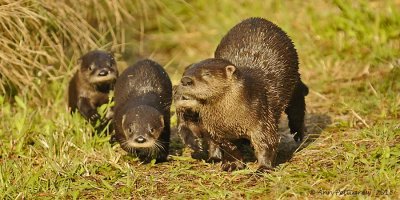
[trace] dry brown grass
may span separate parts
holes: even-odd
[[[64,0],[60,1],[44,0],[35,1],[17,0],[0,0],[0,28],[1,32],[0,43],[2,50],[0,54],[0,92],[10,96],[16,90],[24,95],[28,90],[31,96],[38,97],[42,96],[41,88],[49,81],[61,78],[71,71],[72,61],[76,60],[82,53],[92,49],[103,48],[108,50],[119,51],[124,50],[125,42],[124,28],[120,28],[123,19],[133,20],[132,15],[126,10],[128,1],[105,1],[101,3],[94,0],[88,1],[72,1]]]

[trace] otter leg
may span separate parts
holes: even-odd
[[[114,117],[114,106],[112,107],[107,109],[106,115],[102,118],[100,120],[100,124],[96,127],[96,131],[97,133],[101,133],[101,132],[105,131],[106,134],[111,134],[110,143],[111,144],[112,144],[117,141],[116,140],[115,136],[111,133],[114,131],[114,127],[112,122]]]
[[[197,137],[195,133],[193,132],[196,130],[191,129],[187,126],[185,124],[181,124],[180,126],[179,124],[179,135],[182,141],[187,147],[191,148],[194,152],[199,153],[203,151],[203,148],[201,142],[200,143],[201,138]]]
[[[196,137],[196,136],[190,128],[183,124],[181,125],[179,125],[179,129],[178,133],[184,145],[188,147],[194,151],[191,153],[191,157],[198,160],[205,159],[207,158],[206,154],[204,151],[202,142],[202,138],[200,138]]]
[[[237,146],[230,142],[226,141],[225,140],[222,144],[221,142],[221,148],[222,148],[224,152],[224,156],[222,158],[222,170],[227,171],[232,171],[237,170],[244,169],[245,165],[244,166],[243,158]]]
[[[78,101],[78,105],[77,106],[79,111],[86,119],[90,121],[90,122],[95,124],[96,122],[100,117],[100,115],[98,114],[96,109],[92,104],[89,99],[90,98],[80,97]]]
[[[110,137],[109,143],[113,146],[118,143],[117,137],[115,133],[116,132],[112,132],[111,136]],[[112,130],[114,130],[114,125],[115,124],[111,123],[110,126],[113,126]]]
[[[304,120],[305,112],[305,96],[308,92],[308,88],[301,82],[299,82],[296,86],[294,90],[293,94],[288,106],[285,111],[288,117],[288,123],[290,130],[291,134],[295,134],[293,139],[297,142],[303,140],[305,128]]]
[[[268,172],[272,170],[274,166],[275,158],[276,160],[278,141],[277,130],[276,125],[272,125],[271,129],[270,129],[263,133],[259,132],[259,133],[252,134],[251,141],[254,148],[258,163],[259,167],[257,171],[260,172]]]
[[[167,161],[168,153],[169,153],[170,135],[170,116],[168,115],[169,116],[164,116],[164,121],[165,125],[164,129],[161,134],[158,140],[160,141],[158,141],[161,146],[158,151],[156,161],[156,163],[164,162]]]
[[[208,153],[209,157],[208,158],[208,162],[220,162],[222,159],[222,152],[218,144],[213,141],[210,138],[208,141]]]

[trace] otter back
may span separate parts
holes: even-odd
[[[239,68],[253,68],[263,75],[267,83],[265,84],[269,93],[268,97],[274,102],[281,102],[280,107],[286,107],[289,102],[295,86],[300,79],[298,71],[298,56],[294,46],[291,40],[283,30],[271,22],[261,18],[249,18],[234,26],[222,39],[215,52],[215,58],[221,58],[229,61]]]
[[[214,54],[216,58],[221,58],[229,61],[240,68],[247,68],[262,69],[261,72],[266,80],[269,101],[278,103],[276,108],[283,108],[289,119],[289,125],[291,133],[295,134],[294,139],[299,142],[304,138],[305,125],[304,127],[305,102],[304,98],[308,93],[308,88],[301,80],[298,71],[298,56],[295,48],[291,40],[283,30],[273,23],[267,20],[260,18],[249,18],[236,25],[223,37]],[[275,113],[281,112],[281,109],[276,109]]]

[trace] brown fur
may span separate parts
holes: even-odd
[[[109,102],[109,94],[113,87],[118,75],[118,71],[114,57],[109,53],[101,51],[92,51],[81,57],[81,65],[78,71],[74,75],[69,83],[68,98],[68,105],[72,111],[70,112],[78,111],[88,120],[94,124],[101,117],[97,111],[97,108],[102,105]]]
[[[186,109],[181,107],[181,108],[176,110],[177,115],[178,133],[183,143],[194,151],[192,154],[192,158],[206,160],[210,162],[217,162],[222,160],[222,153],[218,145],[209,138],[209,135],[201,123],[199,113],[190,109]],[[174,88],[174,101],[179,103],[182,98],[181,94],[176,91],[176,85]]]
[[[278,141],[277,128],[280,116],[283,111],[290,113],[289,120],[299,129],[295,130],[301,139],[304,130],[304,96],[306,92],[306,86],[301,82],[298,70],[297,54],[291,41],[281,29],[269,21],[259,18],[250,18],[233,27],[222,40],[215,53],[215,59],[207,59],[192,65],[185,70],[181,83],[177,88],[183,98],[176,103],[178,109],[192,109],[199,113],[202,124],[213,140],[217,142],[225,151],[223,163],[223,169],[228,171],[243,168],[242,157],[236,146],[231,141],[242,138],[249,140],[254,148],[259,165],[259,170],[270,170],[274,165]],[[303,106],[298,109],[293,107],[297,105]],[[296,116],[302,116],[301,120]]]

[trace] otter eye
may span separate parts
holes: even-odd
[[[131,132],[131,134],[135,132],[135,127],[133,126],[129,126],[128,130],[130,134]]]
[[[91,70],[91,71],[95,69],[95,64],[93,63],[89,66],[89,70]]]
[[[156,130],[153,128],[151,128],[149,129],[150,133],[152,133]]]
[[[203,78],[204,77],[211,76],[211,73],[208,71],[206,71],[202,73]]]

